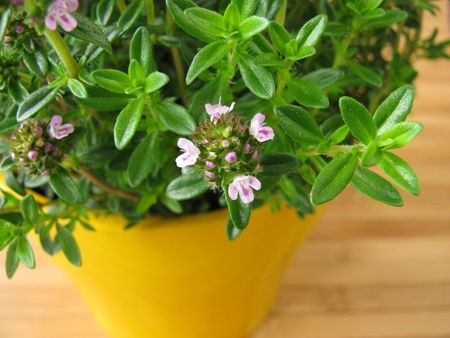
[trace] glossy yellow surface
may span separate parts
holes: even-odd
[[[117,215],[92,218],[90,222],[98,231],[92,232],[79,228],[74,232],[82,253],[83,267],[79,268],[71,266],[60,253],[55,258],[73,279],[96,316],[113,338],[242,338],[248,336],[266,316],[274,303],[284,270],[295,249],[309,231],[316,216],[311,216],[302,221],[291,208],[273,214],[266,206],[253,211],[251,224],[236,241],[227,241],[224,226],[227,213],[222,210],[205,214],[168,219],[149,218],[131,229],[123,231],[124,219]]]

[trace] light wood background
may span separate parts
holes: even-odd
[[[405,207],[398,209],[385,206],[361,196],[350,189],[332,203],[305,245],[298,253],[285,278],[278,303],[270,317],[253,338],[450,338],[450,61],[421,61],[418,65],[421,73],[417,86],[417,97],[411,118],[425,123],[425,131],[405,150],[400,152],[415,168],[422,181],[422,195],[417,198],[405,195]],[[42,254],[38,254],[38,267],[34,272],[21,268],[11,282],[5,279],[3,269],[3,256],[0,257],[0,338],[107,338],[92,317],[69,280]],[[448,11],[446,1],[440,1],[442,12],[438,18],[427,18],[425,32],[430,31],[430,27],[438,25],[442,31],[441,37],[448,36]]]

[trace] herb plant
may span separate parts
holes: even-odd
[[[109,0],[93,1],[62,0],[48,1],[15,0],[1,7],[0,33],[1,169],[4,181],[0,203],[0,249],[6,249],[6,273],[11,278],[21,261],[28,268],[35,268],[34,254],[26,235],[35,230],[45,251],[52,255],[61,250],[72,264],[81,265],[81,256],[72,231],[77,225],[91,230],[88,211],[120,213],[128,220],[127,228],[148,216],[170,217],[228,207],[226,232],[230,239],[236,238],[249,222],[252,210],[267,202],[276,211],[285,202],[302,217],[340,194],[348,184],[369,197],[392,206],[403,206],[402,197],[393,183],[414,196],[419,193],[419,183],[415,173],[405,160],[394,154],[394,150],[406,146],[422,129],[421,123],[406,121],[414,100],[414,59],[448,57],[445,51],[449,41],[437,42],[435,33],[429,37],[421,37],[422,13],[437,10],[430,0],[377,0],[314,1],[256,0],[192,0],[140,1]],[[374,171],[375,166],[383,172],[383,176]]]

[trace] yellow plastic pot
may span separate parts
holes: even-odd
[[[300,220],[293,209],[287,209],[273,214],[267,206],[253,211],[251,223],[238,239],[230,241],[226,238],[224,226],[226,218],[225,210],[170,219],[148,218],[129,230],[122,230],[126,220],[117,215],[91,218],[91,223],[97,231],[91,232],[78,227],[75,234],[82,253],[83,266],[79,268],[69,265],[60,252],[55,259],[73,279],[97,318],[111,336],[117,338],[240,338],[247,337],[263,320],[269,312],[275,300],[284,271],[295,249],[309,231],[317,215]]]

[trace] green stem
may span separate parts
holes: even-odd
[[[275,96],[280,98],[286,86],[289,77],[290,71],[294,63],[293,61],[287,61],[285,67],[284,66],[282,70],[278,75],[278,81],[277,88]]]
[[[120,12],[123,13],[125,10],[127,6],[126,5],[124,0],[116,0],[116,4]]]
[[[181,99],[182,99],[183,105],[187,107],[188,103],[185,80],[185,71],[183,61],[179,49],[176,47],[171,47],[171,53],[177,76],[177,80]],[[167,14],[167,18],[170,28],[174,31],[176,30],[176,26],[171,15],[168,10]]]
[[[25,0],[24,2],[24,6],[25,10],[29,16],[33,16],[36,12],[37,10],[36,1],[34,0]]]
[[[342,65],[345,64],[347,57],[347,51],[352,41],[355,36],[355,31],[356,33],[359,29],[359,21],[355,17],[352,22],[350,30],[347,35],[346,37],[341,44],[337,46],[336,51],[335,58],[333,63],[332,68],[338,68]]]
[[[147,0],[145,1],[146,5],[146,9],[147,23],[148,25],[152,25],[154,23],[155,17],[155,11],[154,4],[153,0]]]
[[[60,59],[64,65],[67,71],[73,79],[78,77],[77,64],[70,52],[70,51],[58,31],[54,30],[45,29],[45,35],[48,40],[51,44],[57,53]]]
[[[302,151],[297,152],[298,157],[299,156],[322,156],[324,155],[330,157],[334,157],[338,154],[344,152],[349,152],[356,147],[361,147],[358,145],[335,145],[330,147],[327,151],[318,151],[317,149],[313,149]]]

